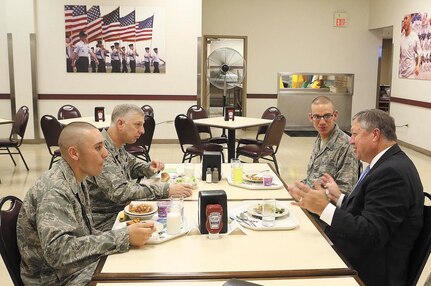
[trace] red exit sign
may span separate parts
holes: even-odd
[[[335,12],[334,15],[334,27],[347,27],[348,25],[348,17],[347,13],[343,12]]]

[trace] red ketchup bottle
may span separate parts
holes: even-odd
[[[215,239],[219,238],[219,234],[223,227],[222,217],[223,215],[223,209],[221,205],[219,204],[208,204],[206,207],[206,230],[207,228],[209,234],[208,237],[210,239]]]

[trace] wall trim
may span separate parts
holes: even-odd
[[[197,95],[149,95],[127,94],[38,94],[38,99],[41,100],[94,100],[151,100],[174,101],[197,101]]]
[[[430,102],[426,102],[414,100],[401,98],[395,97],[391,97],[390,100],[392,102],[408,105],[420,107],[431,109],[431,104]]]
[[[11,99],[11,95],[8,93],[0,93],[0,99],[9,99],[7,100]]]
[[[275,99],[277,98],[277,94],[252,94],[248,93],[247,96],[247,98],[260,99],[269,99],[267,98]]]
[[[425,155],[431,157],[431,151],[417,146],[411,144],[403,141],[401,140],[397,140],[399,144],[400,145],[404,147],[408,148]]]

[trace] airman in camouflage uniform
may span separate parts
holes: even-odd
[[[88,177],[86,181],[89,187],[92,210],[96,228],[103,231],[111,229],[115,221],[117,215],[130,201],[139,199],[152,200],[162,198],[166,198],[173,194],[179,194],[186,197],[191,195],[192,191],[191,186],[184,184],[177,184],[171,185],[167,183],[150,184],[146,182],[136,183],[134,179],[141,177],[150,177],[156,172],[160,171],[164,168],[164,164],[160,162],[154,161],[150,163],[140,162],[132,155],[125,150],[124,145],[134,143],[144,131],[143,125],[144,121],[144,112],[137,106],[129,104],[123,104],[115,107],[112,114],[111,125],[107,131],[102,131],[102,135],[105,139],[105,146],[108,151],[108,156],[105,162],[102,173],[98,176]]]
[[[358,178],[358,169],[359,163],[355,158],[352,146],[349,143],[349,136],[342,131],[335,122],[339,113],[335,109],[331,100],[327,97],[323,96],[319,96],[312,101],[311,108],[311,112],[309,115],[309,119],[318,133],[310,159],[307,168],[307,177],[302,182],[313,188],[314,186],[314,180],[322,177],[324,173],[330,174],[334,179],[342,192],[346,194],[351,191]]]
[[[26,194],[17,222],[17,234],[18,246],[21,256],[21,277],[25,285],[84,285],[89,282],[100,257],[118,252],[126,252],[129,248],[129,244],[140,246],[146,242],[154,230],[154,225],[149,224],[103,232],[96,230],[93,225],[88,191],[82,180],[88,175],[94,175],[99,174],[103,166],[103,162],[107,155],[100,132],[92,125],[84,123],[72,123],[64,128],[60,136],[59,143],[63,158],[37,180],[35,184]],[[142,230],[145,234],[136,234]]]

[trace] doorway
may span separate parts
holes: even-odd
[[[376,108],[388,112],[390,111],[390,105],[391,87],[392,79],[393,57],[393,26],[385,27],[377,30],[382,36],[382,43],[379,48],[378,71],[378,76],[377,83],[378,85],[376,97]]]

